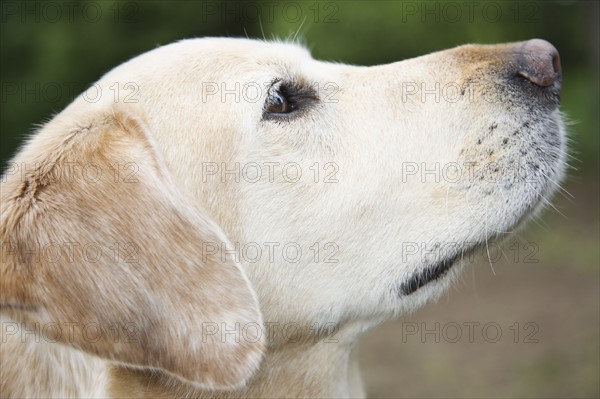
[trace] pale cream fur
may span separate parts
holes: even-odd
[[[465,46],[389,65],[362,67],[316,61],[296,44],[234,39],[191,39],[161,47],[122,64],[97,82],[103,93],[97,100],[93,91],[79,97],[32,136],[9,165],[2,179],[0,237],[2,241],[0,296],[3,329],[0,350],[0,396],[13,397],[364,397],[354,346],[365,331],[434,299],[449,285],[461,265],[405,296],[399,287],[429,263],[419,256],[405,256],[403,244],[482,243],[513,229],[537,209],[564,175],[564,130],[557,106],[534,97],[534,90],[505,83],[515,45]],[[292,120],[270,120],[263,117],[270,84],[278,79],[316,88],[318,100]],[[270,163],[298,165],[304,176],[297,182],[286,181],[277,167],[271,179],[266,165],[259,180],[207,173],[207,166],[224,165],[228,170]],[[474,164],[470,181],[465,175],[456,181],[412,179],[401,166],[408,162],[418,165]],[[232,253],[246,244],[295,243],[308,255],[294,262],[280,255],[255,261]],[[93,343],[82,328],[87,322],[107,326],[134,326],[137,340],[112,339],[104,334]],[[70,259],[64,242],[95,243],[105,251],[97,262],[91,262],[78,249]],[[28,244],[62,242],[60,262],[28,250]],[[112,256],[114,244],[135,243],[135,264]],[[506,170],[522,158],[538,169],[523,167],[527,182],[512,180]],[[270,334],[247,329],[237,340],[225,331],[277,322]],[[483,178],[483,164],[495,161],[498,166],[493,183]],[[60,338],[40,337],[49,323],[58,327]],[[264,88],[252,102],[243,88],[247,84]],[[66,176],[67,162],[93,166],[93,171],[76,168]],[[324,262],[327,243],[333,243],[335,263]],[[206,253],[203,243],[222,243],[218,253]],[[293,340],[282,329],[293,324],[301,333]],[[317,242],[322,258],[315,260],[309,248]],[[134,181],[124,181],[130,164],[135,165]],[[214,322],[219,326],[216,334],[203,334]],[[453,94],[442,89],[455,86],[466,90]],[[326,174],[333,171],[336,182],[325,182]],[[70,332],[64,322],[77,323]],[[314,179],[315,162],[321,174]],[[423,94],[423,88],[440,94]]]

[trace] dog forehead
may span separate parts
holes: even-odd
[[[289,70],[299,68],[303,62],[312,61],[311,53],[304,47],[296,43],[281,41],[267,41],[252,39],[228,38],[198,38],[196,39],[187,39],[157,48],[142,54],[122,64],[104,76],[130,75],[159,70],[167,70],[175,73],[179,70],[203,72],[226,72],[232,70],[241,75],[245,70],[251,72],[263,67],[267,68],[275,66],[282,67]]]
[[[239,38],[200,38],[198,39],[186,39],[173,44],[174,48],[179,45],[182,48],[199,51],[206,51],[224,55],[243,56],[250,58],[261,58],[265,57],[270,58],[286,58],[293,59],[299,57],[303,58],[310,57],[310,52],[304,47],[296,42],[281,40],[263,40]]]

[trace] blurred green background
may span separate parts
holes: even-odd
[[[444,2],[386,1],[120,1],[67,1],[25,2],[4,0],[0,4],[0,71],[1,77],[0,138],[0,161],[4,164],[35,125],[47,120],[105,72],[129,58],[163,44],[184,38],[204,36],[235,36],[295,38],[310,48],[317,59],[369,65],[392,62],[467,43],[492,43],[523,40],[538,37],[551,41],[559,49],[564,73],[561,106],[569,122],[571,166],[565,188],[571,194],[558,194],[555,205],[542,219],[517,235],[514,249],[535,243],[534,263],[508,246],[502,259],[493,264],[495,275],[486,261],[477,259],[457,288],[440,301],[404,319],[375,330],[359,344],[366,389],[370,396],[409,397],[599,397],[599,376],[599,192],[599,10],[597,1],[469,1]],[[434,329],[436,323],[492,322],[499,323],[505,338],[494,344],[483,339],[435,342],[435,336],[402,336],[408,322]],[[510,327],[519,322],[520,329],[529,321],[538,327],[537,342],[515,342]]]

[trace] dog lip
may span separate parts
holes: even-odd
[[[399,294],[403,296],[409,295],[431,282],[439,279],[445,275],[456,262],[471,254],[480,246],[475,245],[465,250],[456,252],[452,255],[447,257],[427,266],[423,269],[415,273],[401,284],[399,288]]]

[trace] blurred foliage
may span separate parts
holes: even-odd
[[[353,1],[307,1],[285,2],[269,0],[261,1],[65,1],[6,1],[1,3],[0,70],[1,74],[0,145],[0,161],[6,162],[23,138],[36,124],[47,120],[105,72],[129,58],[158,46],[184,38],[204,36],[235,36],[295,38],[311,48],[316,58],[367,65],[391,62],[470,42],[487,43],[514,41],[538,37],[551,41],[560,51],[564,71],[563,110],[573,124],[570,128],[573,153],[580,161],[571,162],[581,173],[598,175],[599,100],[598,79],[598,4],[594,1],[483,1],[477,2]]]

